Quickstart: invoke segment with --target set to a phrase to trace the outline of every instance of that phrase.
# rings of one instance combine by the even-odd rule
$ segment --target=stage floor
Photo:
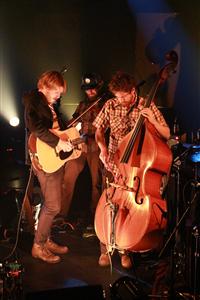
[[[0,224],[0,263],[4,265],[0,267],[0,294],[6,290],[1,288],[2,280],[7,288],[7,293],[12,293],[17,283],[21,289],[24,300],[38,299],[65,299],[62,295],[69,295],[66,299],[76,299],[96,300],[100,299],[113,300],[150,299],[191,299],[192,292],[188,286],[187,276],[190,276],[189,280],[194,279],[190,274],[195,272],[188,263],[190,270],[187,270],[186,258],[181,254],[185,254],[183,247],[179,246],[176,256],[172,256],[174,253],[173,243],[170,243],[168,248],[160,260],[158,256],[160,252],[132,253],[133,266],[131,270],[127,270],[121,267],[120,258],[116,251],[112,257],[112,267],[101,268],[98,264],[98,260],[100,253],[99,240],[95,237],[83,238],[82,233],[83,228],[73,230],[68,228],[64,231],[55,231],[53,238],[62,244],[66,244],[70,250],[66,255],[63,255],[60,263],[54,265],[48,264],[36,259],[32,258],[31,251],[33,236],[26,230],[20,229],[19,237],[14,254],[10,256],[10,254],[13,250],[17,233],[12,233],[10,238],[5,239],[1,231],[1,225],[12,230],[16,231],[17,225],[17,216],[20,212],[20,206],[24,193],[28,179],[28,169],[22,164],[17,163],[16,165],[6,157],[1,163],[3,170],[0,177],[1,181]],[[90,200],[88,186],[87,168],[81,175],[77,183],[77,187],[72,204],[70,221],[76,222],[78,217],[82,216],[82,212],[87,212]],[[9,268],[18,265],[23,271],[16,276],[8,278],[8,274]],[[187,255],[193,257],[195,252],[188,247]],[[43,291],[47,293],[47,298],[35,294]],[[12,300],[19,300],[19,297],[12,294]],[[16,203],[16,196],[19,197],[19,203]],[[198,292],[200,285],[198,280]],[[199,271],[199,261],[197,266]],[[5,260],[7,256],[11,257]],[[31,295],[28,299],[28,294]]]
[[[171,289],[177,288],[177,285],[181,285],[181,280],[179,279],[172,282],[170,280],[171,273],[170,268],[170,256],[162,260],[158,260],[157,254],[152,252],[144,253],[132,253],[133,267],[129,270],[122,268],[120,262],[120,258],[116,252],[112,257],[112,266],[103,268],[98,265],[98,259],[100,252],[98,237],[83,238],[80,233],[70,229],[62,232],[57,232],[53,235],[54,240],[62,244],[66,244],[70,249],[68,253],[62,256],[61,262],[57,264],[48,264],[39,260],[32,258],[31,253],[31,249],[33,237],[30,233],[22,232],[19,236],[19,241],[14,255],[7,259],[7,266],[11,263],[15,263],[15,258],[23,272],[17,278],[13,279],[15,283],[20,282],[22,290],[23,299],[65,299],[58,297],[60,291],[60,296],[65,295],[71,296],[66,299],[94,299],[121,300],[138,299],[172,299],[168,297]],[[9,255],[12,251],[14,246],[14,237],[9,240],[4,240],[0,241],[0,261],[5,263],[5,257]],[[43,298],[41,292],[47,293],[47,298]],[[176,299],[184,299],[174,295],[172,296]],[[9,285],[8,279],[5,279],[7,285]],[[19,298],[10,298],[14,300]]]

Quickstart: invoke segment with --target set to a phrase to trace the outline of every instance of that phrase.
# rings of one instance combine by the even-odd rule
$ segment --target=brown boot
[[[53,240],[48,239],[46,243],[45,242],[45,247],[53,253],[56,254],[66,254],[68,251],[69,250],[67,246],[61,246],[52,241]]]
[[[37,245],[39,244],[34,243],[32,249],[32,255],[35,259],[36,258],[40,259],[48,263],[56,263],[60,262],[60,257],[55,255],[48,250],[45,246]]]
[[[100,255],[99,260],[98,262],[100,266],[105,267],[110,265],[110,259],[108,254],[104,253]]]
[[[129,269],[132,268],[132,264],[130,256],[126,255],[127,254],[122,254],[121,257],[121,263],[122,267],[127,268],[125,269]]]

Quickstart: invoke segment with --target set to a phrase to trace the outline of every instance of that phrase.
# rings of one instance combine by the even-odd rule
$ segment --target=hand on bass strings
[[[143,108],[141,112],[141,115],[148,119],[149,122],[153,124],[155,124],[156,120],[154,116],[153,111],[149,108]]]
[[[170,136],[170,130],[167,124],[163,124],[159,123],[157,119],[155,117],[152,110],[149,108],[143,108],[141,112],[141,115],[148,119],[149,122],[154,125],[154,126],[158,132],[161,136],[163,138],[166,140],[168,140]]]

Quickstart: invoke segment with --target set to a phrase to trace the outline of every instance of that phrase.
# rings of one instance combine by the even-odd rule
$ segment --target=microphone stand
[[[200,284],[198,273],[199,273],[199,268],[200,246],[200,223],[198,214],[199,212],[199,207],[200,207],[198,202],[199,198],[197,199],[197,195],[199,195],[199,190],[200,182],[198,182],[198,163],[200,162],[195,162],[194,169],[194,181],[191,183],[192,187],[192,191],[191,191],[193,198],[194,205],[193,206],[191,210],[190,217],[189,230],[190,234],[188,249],[189,264],[188,269],[189,269],[188,273],[189,285],[190,290],[193,291],[193,299],[200,299],[200,288],[199,284]],[[195,202],[194,200],[198,200]]]
[[[174,299],[176,295],[174,288],[174,284],[175,266],[175,254],[180,259],[182,258],[182,254],[179,250],[180,248],[181,240],[180,227],[183,221],[190,210],[193,203],[196,197],[194,197],[181,216],[180,213],[180,167],[182,163],[181,160],[190,151],[191,147],[190,148],[185,150],[181,155],[174,159],[173,168],[175,173],[176,183],[176,215],[175,226],[164,245],[160,252],[158,256],[158,260],[161,259],[167,247],[172,240],[174,238],[175,238],[174,243],[171,250],[170,259],[170,283],[168,295],[170,299]],[[163,296],[162,294],[161,296],[157,296],[158,298]],[[176,266],[177,268],[177,263]]]
[[[195,238],[195,243],[194,264],[194,285],[193,289],[194,295],[189,294],[191,293],[180,292],[176,292],[174,289],[174,284],[175,280],[174,275],[174,257],[176,249],[175,250],[176,245],[176,241],[171,251],[170,260],[170,281],[169,292],[159,295],[148,295],[148,297],[152,297],[164,299],[176,299],[180,297],[184,299],[191,299],[195,300],[200,299],[200,295],[197,295],[197,286],[198,270],[198,265],[200,254],[200,249],[199,245],[200,241],[200,228],[196,225],[193,229],[193,234]],[[185,210],[169,237],[159,255],[158,254],[158,259],[159,259],[163,256],[164,251],[169,243],[176,234],[180,227],[184,219],[190,210],[192,205],[195,201],[196,198],[198,194],[198,192],[196,192],[187,208]],[[199,184],[196,185],[199,186]]]
[[[119,206],[115,203],[114,203],[110,200],[111,198],[107,191],[109,187],[108,177],[107,179],[106,177],[106,201],[110,208],[111,222],[111,230],[110,239],[109,248],[111,248],[111,251],[108,252],[113,252],[114,249],[117,249],[115,231],[115,220],[118,210]],[[113,198],[113,195],[112,196]]]
[[[197,295],[198,289],[198,276],[199,266],[200,248],[200,226],[195,226],[193,227],[193,231],[192,233],[195,239],[195,245],[194,262],[194,282],[193,293],[194,297],[193,299],[200,299],[200,298],[198,298],[198,293]]]

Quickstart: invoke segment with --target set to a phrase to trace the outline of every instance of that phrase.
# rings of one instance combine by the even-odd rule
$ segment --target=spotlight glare
[[[18,126],[19,124],[19,118],[15,116],[16,117],[12,117],[9,122],[10,125],[14,127]]]

